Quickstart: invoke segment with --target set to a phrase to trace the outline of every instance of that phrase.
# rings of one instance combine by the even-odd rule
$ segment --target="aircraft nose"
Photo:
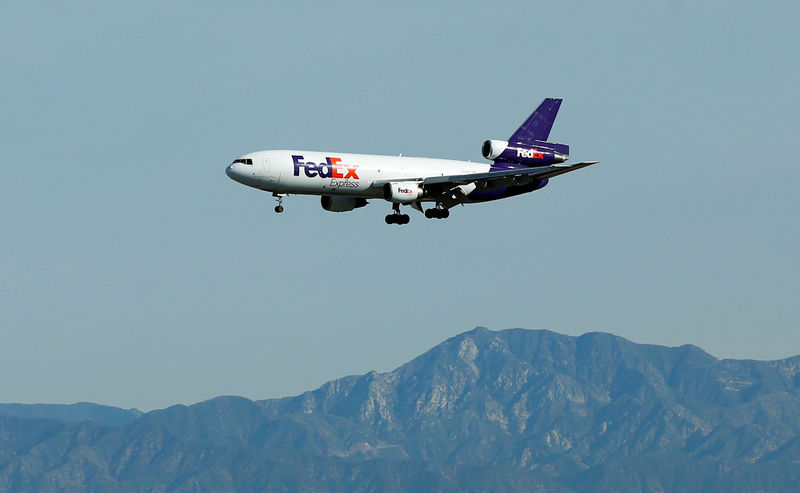
[[[259,182],[259,178],[255,172],[254,167],[251,163],[252,161],[248,159],[249,163],[243,163],[239,160],[235,161],[226,167],[225,171],[227,176],[233,180],[248,186],[256,187]]]
[[[235,162],[228,165],[225,170],[226,175],[233,180],[241,183],[246,180],[246,176],[243,169],[241,164]]]

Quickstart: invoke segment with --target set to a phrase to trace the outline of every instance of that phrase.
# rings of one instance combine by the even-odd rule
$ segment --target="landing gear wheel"
[[[282,213],[284,211],[284,207],[280,205],[276,206],[275,205],[274,211],[277,213]]]
[[[410,223],[410,217],[405,214],[393,214],[395,213],[385,216],[385,220],[386,224],[395,224],[402,225]]]
[[[393,212],[385,217],[386,224],[395,224],[402,225],[410,223],[410,217],[406,214],[400,214],[400,203],[393,203],[392,208]]]
[[[433,219],[433,218],[438,219],[443,219],[449,217],[449,210],[444,208],[433,208],[425,210],[425,214],[426,218]]]

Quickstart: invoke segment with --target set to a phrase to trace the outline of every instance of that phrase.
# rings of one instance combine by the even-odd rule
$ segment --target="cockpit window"
[[[252,165],[253,163],[252,159],[235,159],[232,164],[239,163],[247,165]]]

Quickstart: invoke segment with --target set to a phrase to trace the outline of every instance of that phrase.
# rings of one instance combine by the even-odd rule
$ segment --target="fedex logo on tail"
[[[331,157],[326,157],[324,163],[305,162],[303,155],[292,155],[292,159],[294,164],[294,176],[299,176],[302,168],[303,173],[310,178],[316,177],[325,178],[354,179],[358,181],[359,177],[356,171],[358,165],[341,164],[341,158]]]
[[[527,158],[534,159],[544,159],[544,153],[534,148],[533,149],[517,148],[517,157]]]

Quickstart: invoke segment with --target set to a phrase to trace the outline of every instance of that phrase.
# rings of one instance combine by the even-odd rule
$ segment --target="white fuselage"
[[[238,159],[226,169],[227,174],[236,181],[252,187],[280,194],[340,195],[370,198],[382,198],[382,185],[388,181],[417,181],[422,178],[489,172],[491,164],[463,161],[415,157],[391,156],[296,150],[270,150],[250,153]]]

